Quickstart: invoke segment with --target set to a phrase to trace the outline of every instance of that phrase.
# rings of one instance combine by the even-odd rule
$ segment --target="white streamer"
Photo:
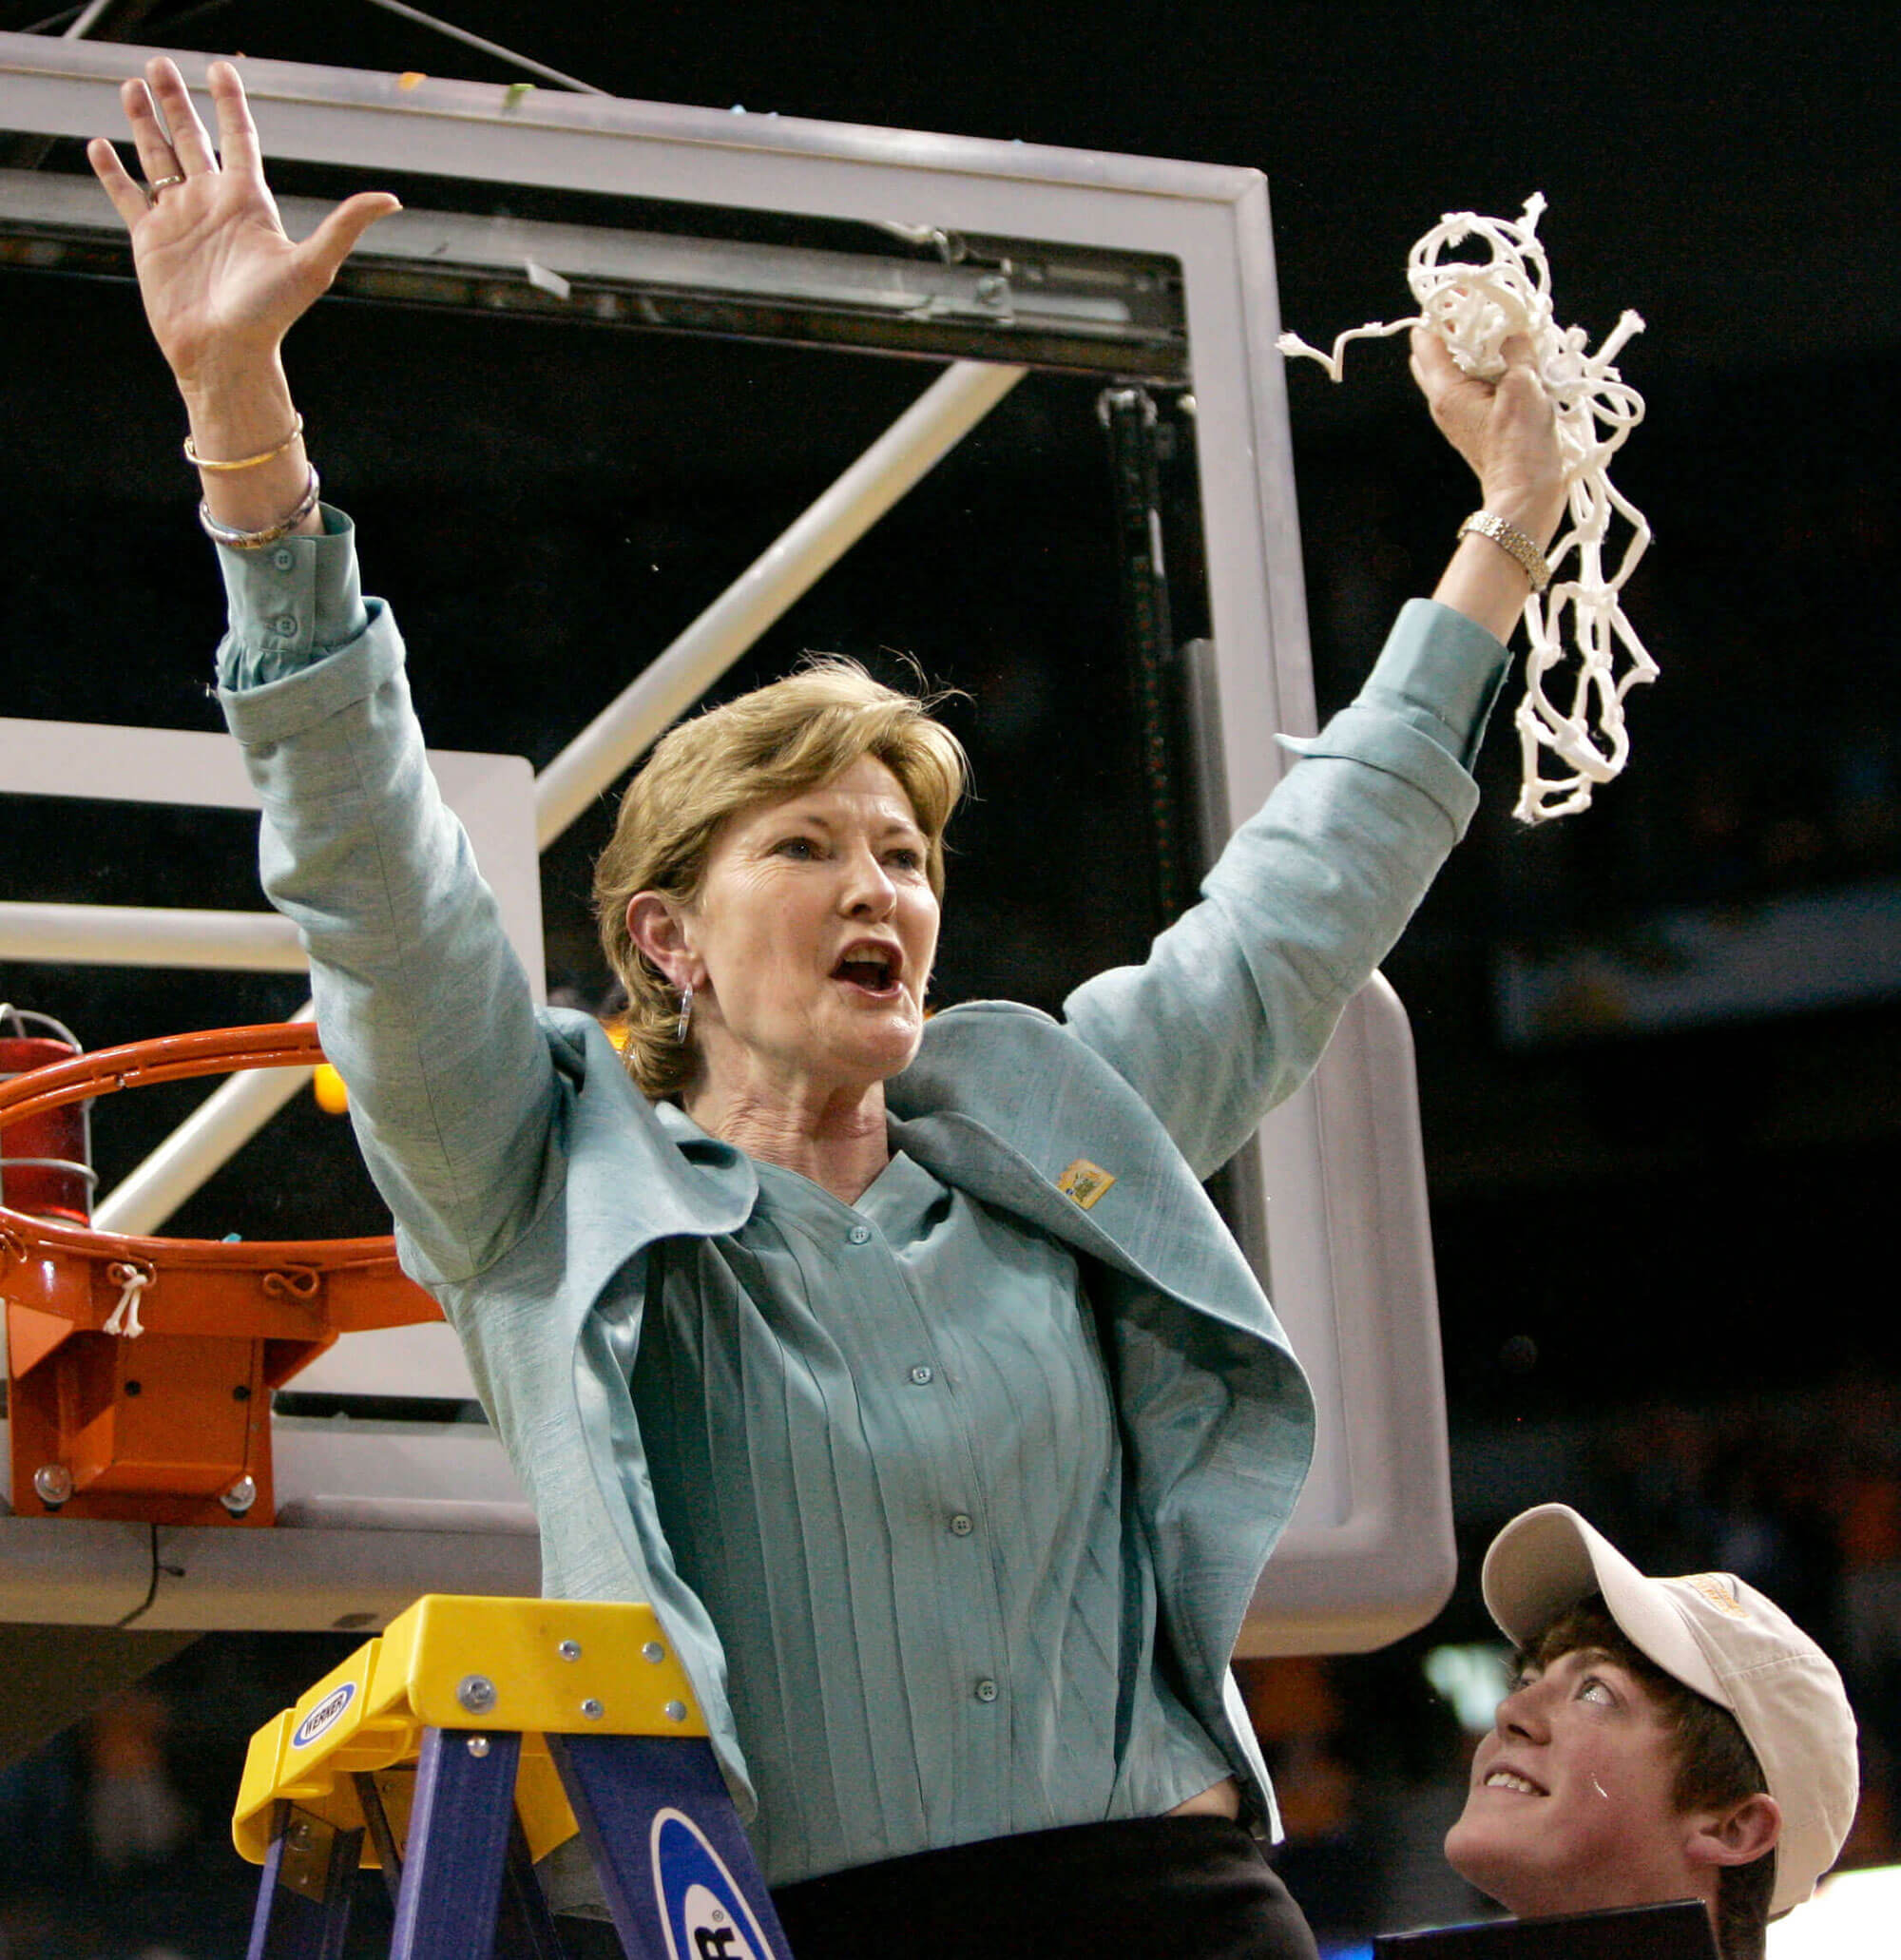
[[[1534,193],[1516,221],[1449,213],[1411,249],[1407,279],[1421,312],[1412,317],[1343,331],[1328,355],[1287,333],[1277,342],[1283,354],[1315,358],[1338,383],[1345,346],[1354,339],[1388,336],[1420,324],[1440,333],[1463,372],[1488,381],[1504,374],[1503,341],[1518,334],[1531,339],[1537,370],[1555,407],[1571,521],[1548,556],[1554,576],[1546,593],[1529,595],[1524,611],[1529,636],[1525,696],[1515,715],[1523,759],[1523,786],[1514,815],[1531,824],[1588,808],[1594,787],[1621,774],[1629,753],[1623,703],[1631,687],[1653,681],[1659,669],[1622,610],[1620,592],[1651,542],[1648,521],[1609,481],[1606,465],[1645,413],[1642,396],[1621,378],[1614,359],[1644,321],[1628,310],[1594,355],[1581,327],[1558,328],[1550,300],[1548,260],[1535,230],[1546,200]],[[1614,517],[1631,530],[1614,574],[1604,574],[1606,542]],[[1566,608],[1576,666],[1565,709],[1551,698],[1561,692]],[[1441,253],[1476,240],[1489,254],[1481,262],[1443,261]],[[1545,776],[1540,751],[1549,751],[1569,773]]]

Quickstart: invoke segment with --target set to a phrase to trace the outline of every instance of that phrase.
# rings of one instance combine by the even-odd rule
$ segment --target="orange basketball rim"
[[[7,1319],[12,1508],[16,1514],[191,1525],[267,1526],[274,1521],[270,1393],[322,1354],[340,1333],[438,1319],[437,1304],[398,1268],[393,1238],[241,1242],[116,1235],[0,1205],[0,1289]],[[0,1085],[0,1130],[63,1105],[127,1088],[212,1073],[318,1064],[324,1057],[313,1025],[288,1023],[178,1035],[106,1048],[24,1072]]]

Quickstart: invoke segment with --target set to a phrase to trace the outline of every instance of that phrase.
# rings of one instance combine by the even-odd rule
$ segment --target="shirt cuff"
[[[361,592],[351,519],[326,504],[319,508],[325,529],[321,535],[289,535],[261,549],[240,550],[219,546],[218,556],[227,593],[229,627],[216,653],[220,687],[236,692],[286,679],[357,640],[369,625],[371,613]]]
[[[1361,704],[1383,707],[1448,748],[1469,769],[1475,759],[1492,707],[1504,681],[1509,657],[1503,644],[1458,610],[1426,599],[1406,603],[1359,697]]]

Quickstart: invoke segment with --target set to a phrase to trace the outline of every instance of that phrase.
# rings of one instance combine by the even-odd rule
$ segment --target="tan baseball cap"
[[[1767,1788],[1782,1811],[1772,1916],[1805,1901],[1838,1854],[1854,1815],[1858,1792],[1856,1728],[1837,1670],[1819,1647],[1764,1595],[1730,1573],[1708,1573],[1671,1578],[1648,1578],[1572,1508],[1553,1503],[1526,1511],[1504,1528],[1487,1552],[1482,1574],[1482,1595],[1498,1626],[1520,1647],[1530,1645],[1563,1611],[1593,1592],[1601,1592],[1612,1617],[1636,1647],[1663,1671],[1733,1714],[1763,1770]]]

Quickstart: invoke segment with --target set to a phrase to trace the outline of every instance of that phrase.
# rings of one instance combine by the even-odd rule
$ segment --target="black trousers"
[[[1193,1816],[1084,1825],[992,1839],[860,1867],[778,1889],[773,1896],[797,1960],[1318,1960],[1315,1943],[1304,1917],[1244,1828],[1220,1816]],[[611,1929],[564,1919],[561,1933],[574,1960],[616,1953]]]

